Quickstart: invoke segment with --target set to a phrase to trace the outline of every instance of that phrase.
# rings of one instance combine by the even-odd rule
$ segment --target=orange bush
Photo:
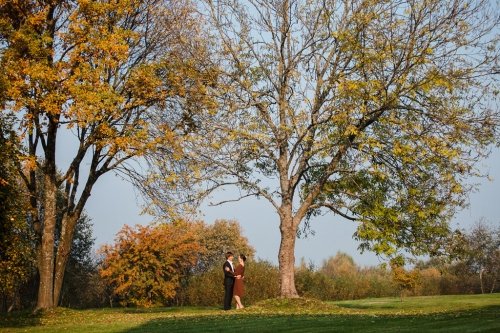
[[[163,304],[174,298],[182,276],[188,267],[194,265],[198,254],[202,249],[197,240],[197,235],[194,228],[183,222],[145,226],[138,225],[134,228],[126,225],[118,234],[113,246],[104,246],[101,250],[105,257],[99,274],[112,286],[114,294],[118,297],[121,304],[126,305],[150,306],[156,304]]]

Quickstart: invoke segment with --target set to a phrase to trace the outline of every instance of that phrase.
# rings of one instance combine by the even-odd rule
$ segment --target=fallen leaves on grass
[[[247,312],[256,312],[279,313],[311,314],[330,313],[339,311],[339,307],[333,304],[310,298],[277,298],[273,299],[270,299],[259,302],[248,308],[247,307]]]

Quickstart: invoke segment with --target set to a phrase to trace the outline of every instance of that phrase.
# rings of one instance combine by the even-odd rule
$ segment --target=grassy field
[[[384,298],[324,303],[311,300],[272,300],[260,303],[242,310],[223,311],[217,308],[196,308],[112,309],[75,310],[60,308],[36,316],[28,313],[18,313],[0,316],[0,332],[121,332],[125,333],[148,332],[364,332],[500,332],[500,294],[483,295],[416,297],[406,298],[402,303],[396,298]]]

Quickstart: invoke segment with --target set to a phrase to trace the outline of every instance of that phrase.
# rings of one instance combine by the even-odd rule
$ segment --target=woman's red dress
[[[242,278],[244,275],[244,266],[238,265],[235,269],[234,273],[235,277],[237,275],[241,275],[241,278],[239,279],[235,279],[234,287],[233,291],[233,295],[241,297],[244,295],[244,283]]]

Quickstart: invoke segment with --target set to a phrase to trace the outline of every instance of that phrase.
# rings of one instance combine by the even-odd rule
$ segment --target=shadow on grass
[[[139,314],[152,313],[190,313],[205,312],[208,310],[213,310],[215,311],[220,309],[213,307],[215,308],[203,307],[154,307],[150,308],[124,308],[123,313],[135,314],[135,313]]]
[[[367,309],[397,309],[398,307],[397,305],[389,304],[382,305],[378,305],[374,308],[373,304],[369,304],[349,303],[342,303],[338,304],[338,302],[336,305],[341,308],[352,309],[358,309],[362,310]]]
[[[485,307],[475,310],[417,315],[364,315],[342,314],[321,315],[291,314],[282,315],[274,314],[240,314],[233,313],[226,315],[214,315],[198,317],[168,318],[152,320],[142,325],[123,331],[123,333],[156,332],[252,332],[374,332],[426,332],[430,331],[439,332],[500,332],[499,305]]]
[[[19,311],[21,312],[6,313],[0,314],[0,328],[19,328],[36,326],[40,325],[43,314],[39,312],[35,314],[30,311]]]

